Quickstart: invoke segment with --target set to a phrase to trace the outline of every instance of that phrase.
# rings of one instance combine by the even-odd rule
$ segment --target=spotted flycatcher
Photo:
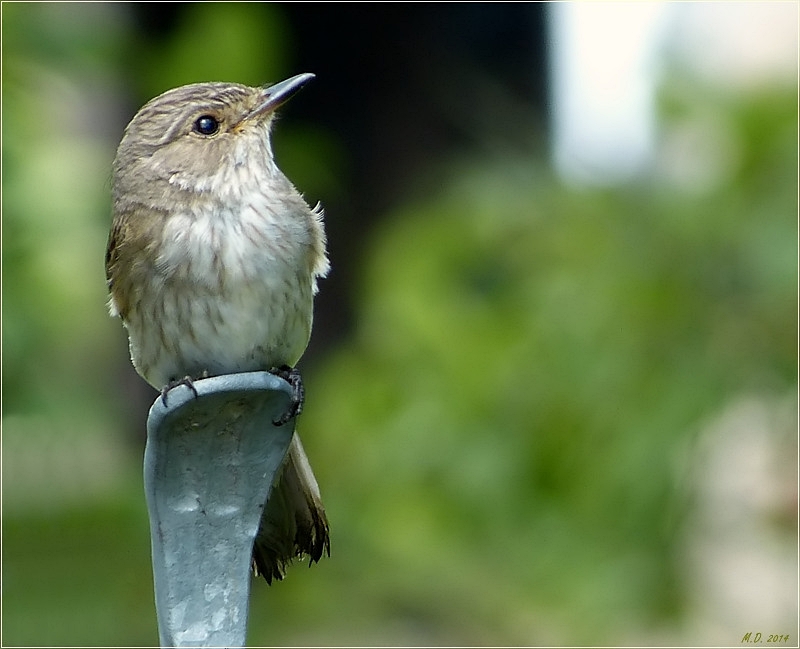
[[[231,83],[197,83],[170,90],[148,102],[127,125],[113,165],[113,222],[105,255],[111,314],[120,316],[128,332],[131,360],[138,373],[166,397],[170,387],[207,376],[261,370],[276,370],[292,381],[297,395],[287,419],[297,413],[303,395],[295,366],[307,346],[312,326],[312,305],[318,279],[328,272],[321,208],[311,208],[275,163],[269,137],[275,110],[314,76],[305,73],[269,87],[252,87]],[[262,518],[253,553],[254,569],[269,581],[282,578],[290,559],[307,554],[315,562],[329,549],[328,525],[317,482],[296,433]]]

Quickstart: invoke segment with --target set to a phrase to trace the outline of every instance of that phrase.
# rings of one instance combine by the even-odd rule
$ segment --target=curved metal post
[[[251,577],[250,573],[253,542],[275,476],[287,452],[293,434],[294,420],[278,428],[272,422],[287,410],[292,392],[287,382],[265,371],[220,376],[193,382],[198,397],[185,385],[170,390],[166,408],[159,397],[151,408],[147,423],[148,435],[144,463],[144,483],[150,520],[155,596],[161,647],[244,647]]]

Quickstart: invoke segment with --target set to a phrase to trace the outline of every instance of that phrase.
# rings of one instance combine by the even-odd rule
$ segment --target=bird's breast
[[[166,223],[150,286],[143,287],[139,307],[129,314],[127,321],[134,364],[150,383],[159,388],[176,378],[265,369],[282,364],[295,365],[310,337],[314,280],[307,268],[304,238],[294,231],[294,219],[271,206],[252,201],[233,208],[197,209],[171,215]]]

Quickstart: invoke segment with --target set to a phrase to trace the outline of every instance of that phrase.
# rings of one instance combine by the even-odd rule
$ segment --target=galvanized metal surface
[[[265,371],[215,377],[194,382],[198,397],[185,385],[170,390],[166,408],[159,397],[150,409],[144,465],[144,481],[150,520],[155,596],[161,647],[237,647],[245,644],[251,578],[250,571],[253,540],[276,472],[286,455],[294,429],[294,420],[279,428],[272,424],[288,407],[292,390],[287,382]]]

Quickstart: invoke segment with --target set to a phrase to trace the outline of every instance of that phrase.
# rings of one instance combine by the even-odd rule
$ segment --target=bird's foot
[[[161,399],[164,407],[167,407],[167,394],[176,387],[183,385],[189,388],[194,394],[195,398],[198,398],[198,393],[192,381],[191,377],[187,375],[180,379],[171,380],[167,385],[162,388],[161,393]]]
[[[283,366],[270,368],[269,372],[287,381],[292,386],[292,395],[289,407],[285,413],[277,420],[272,423],[277,426],[283,425],[301,413],[305,398],[305,392],[302,379],[300,372],[296,368],[285,365],[281,365]]]

